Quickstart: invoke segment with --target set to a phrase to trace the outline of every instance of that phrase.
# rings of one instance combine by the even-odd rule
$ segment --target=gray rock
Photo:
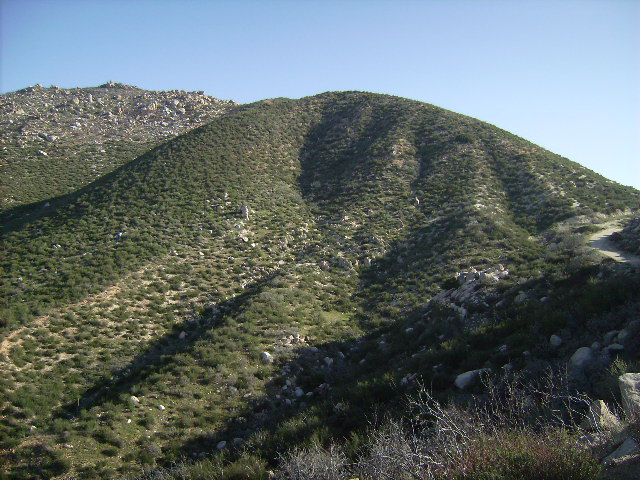
[[[182,340],[184,340],[185,339],[187,335],[185,331],[182,331],[179,335],[179,339]]]
[[[141,402],[140,401],[136,396],[131,396],[130,398],[131,402],[135,405],[137,405]]]
[[[266,364],[270,364],[274,362],[274,358],[273,357],[270,353],[266,352],[262,352],[261,355],[261,359],[262,363]]]
[[[631,421],[636,421],[640,420],[640,373],[627,373],[619,376],[619,384],[622,400],[623,407],[628,420]]]
[[[603,340],[604,345],[609,345],[612,343],[619,333],[619,330],[613,330],[608,332],[604,335]]]
[[[226,447],[227,443],[226,441],[221,441],[216,445],[216,449],[219,451],[223,450]]]
[[[323,360],[327,367],[331,367],[333,363],[333,359],[329,357],[325,357]]]
[[[606,348],[607,352],[612,353],[620,352],[620,351],[624,350],[624,346],[620,344],[616,343],[613,343]]]
[[[579,369],[583,368],[587,366],[592,362],[594,358],[592,350],[588,347],[581,347],[572,355],[569,362],[571,366]]]
[[[247,206],[246,205],[242,205],[242,215],[245,220],[249,220],[249,210]]]
[[[525,302],[528,298],[527,294],[525,292],[521,292],[514,298],[514,302],[517,304],[521,304]]]
[[[595,351],[599,351],[601,348],[602,347],[600,343],[596,341],[597,342],[593,342],[590,348],[595,352]]]
[[[487,369],[478,369],[476,370],[468,371],[458,375],[455,380],[454,383],[457,388],[464,390],[473,386],[480,380],[482,374],[487,372]]]
[[[617,459],[631,455],[635,455],[640,453],[640,447],[636,441],[632,438],[627,438],[618,448],[604,459],[603,462],[604,465],[608,465],[612,463]]]
[[[557,348],[561,346],[563,342],[562,338],[559,336],[555,334],[553,335],[551,335],[549,342],[549,343],[552,347]]]
[[[162,405],[158,405],[158,409],[161,411],[164,411],[165,409],[166,408]]]
[[[297,387],[294,392],[294,394],[296,398],[300,398],[304,396],[305,394],[303,390],[299,387]]]

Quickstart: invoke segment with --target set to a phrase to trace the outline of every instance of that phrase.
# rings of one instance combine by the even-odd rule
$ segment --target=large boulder
[[[577,349],[575,353],[571,356],[570,361],[570,366],[575,368],[582,369],[586,367],[594,360],[594,356],[592,351],[590,347],[582,347]]]
[[[636,421],[640,422],[640,373],[627,373],[619,376],[619,383],[623,406],[626,416],[629,421]]]

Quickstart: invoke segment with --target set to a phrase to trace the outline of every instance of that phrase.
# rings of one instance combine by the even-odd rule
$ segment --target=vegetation
[[[296,478],[290,470],[310,455],[337,472],[375,478],[376,445],[391,436],[403,448],[423,448],[433,429],[429,419],[419,426],[400,422],[418,382],[428,385],[441,413],[456,407],[477,433],[462,446],[468,452],[486,451],[482,459],[464,454],[467,464],[451,465],[452,478],[523,478],[540,469],[558,472],[554,478],[593,478],[599,472],[591,459],[569,448],[575,437],[574,423],[483,431],[481,413],[463,403],[484,387],[460,393],[453,384],[457,374],[480,367],[499,373],[505,365],[535,380],[541,364],[561,367],[572,352],[549,350],[548,336],[568,329],[576,342],[625,327],[629,312],[638,311],[639,272],[602,262],[584,243],[584,237],[598,220],[640,207],[640,192],[614,184],[582,167],[490,125],[425,104],[389,96],[346,91],[296,100],[274,99],[238,107],[233,112],[152,149],[79,190],[55,199],[47,209],[38,204],[7,209],[3,224],[2,287],[0,355],[5,359],[0,437],[7,474],[15,478],[47,478],[65,473],[83,478],[267,478],[268,469]],[[459,286],[455,272],[500,265],[510,273],[498,282],[480,286],[468,302],[439,297]],[[592,394],[612,382],[607,364],[582,389]],[[381,411],[388,423],[371,421]],[[619,361],[636,361],[623,351]]]

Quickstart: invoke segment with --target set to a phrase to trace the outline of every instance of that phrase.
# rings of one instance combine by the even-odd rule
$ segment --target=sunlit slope
[[[617,185],[578,165],[487,124],[430,105],[389,96],[350,92],[325,94],[299,100],[276,99],[249,105],[157,148],[84,189],[77,194],[28,216],[8,221],[4,238],[6,253],[2,260],[7,301],[12,313],[4,315],[6,326],[24,321],[48,305],[68,301],[96,291],[181,244],[198,244],[229,230],[242,216],[242,205],[249,207],[251,222],[278,238],[290,234],[290,227],[320,220],[324,227],[317,240],[321,251],[327,232],[347,239],[342,253],[353,261],[384,254],[397,242],[414,236],[413,243],[428,241],[431,247],[454,259],[458,248],[469,242],[483,250],[486,244],[506,251],[520,248],[518,241],[560,219],[588,212],[609,212],[638,205],[637,191]]]

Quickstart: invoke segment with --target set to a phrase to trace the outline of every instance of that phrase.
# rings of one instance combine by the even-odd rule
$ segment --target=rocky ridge
[[[36,85],[0,96],[0,138],[2,142],[2,163],[5,191],[1,202],[8,207],[40,200],[78,188],[134,158],[156,143],[174,137],[205,123],[233,108],[237,103],[205,95],[203,91],[189,92],[182,90],[150,91],[119,83],[109,82],[97,87],[77,88],[44,87]],[[62,190],[40,189],[40,193],[31,195],[19,189],[18,184],[24,180],[48,183],[32,176],[65,176],[65,169],[74,173],[75,179],[69,178],[61,183],[67,188]]]

